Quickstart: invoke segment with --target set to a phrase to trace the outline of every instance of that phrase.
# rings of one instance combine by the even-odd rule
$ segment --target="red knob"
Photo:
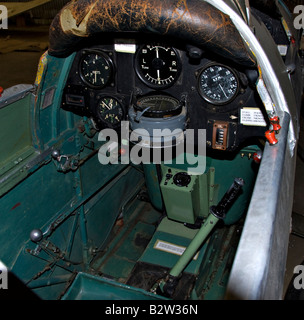
[[[253,156],[253,160],[258,164],[261,162],[262,158],[262,153],[263,155],[262,151],[258,150],[260,151],[255,152]]]
[[[278,133],[278,132],[281,128],[280,124],[280,120],[278,116],[274,116],[276,117],[270,118],[270,123],[272,124],[273,128],[274,131]]]
[[[0,89],[0,97],[1,97],[4,90],[1,86]]]
[[[270,145],[274,145],[278,143],[278,141],[275,136],[275,131],[271,130],[269,130],[265,132],[265,135],[270,144]]]
[[[274,124],[273,125],[273,130],[275,131],[279,131],[281,128],[280,124],[278,123]]]

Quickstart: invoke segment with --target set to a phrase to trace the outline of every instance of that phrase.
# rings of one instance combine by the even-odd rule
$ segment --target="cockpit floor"
[[[170,270],[169,268],[164,267],[143,262],[138,262],[134,268],[130,277],[126,284],[134,287],[143,289],[149,291],[159,280],[165,279]],[[175,300],[185,300],[189,298],[195,283],[196,277],[194,274],[187,273],[183,273],[179,280],[177,285],[171,298]]]
[[[162,213],[154,209],[150,203],[135,199],[130,205],[122,217],[118,218],[109,238],[108,242],[95,258],[90,265],[95,274],[107,279],[149,292],[160,280],[165,279],[171,269],[181,256],[180,250],[187,247],[198,230],[187,229],[183,224],[170,220]],[[185,269],[178,281],[178,285],[175,290],[173,299],[181,299],[222,298],[240,234],[239,226],[219,226],[202,246],[199,251]]]
[[[118,218],[110,236],[108,243],[92,262],[91,267],[101,275],[108,278],[111,278],[122,283],[125,283],[129,277],[137,261],[138,261],[152,237],[163,214],[153,208],[150,203],[136,200],[134,202],[126,212],[123,217]]]

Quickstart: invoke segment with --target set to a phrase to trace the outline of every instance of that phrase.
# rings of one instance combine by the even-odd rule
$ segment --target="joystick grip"
[[[244,184],[244,180],[241,178],[235,178],[233,183],[226,193],[224,195],[220,201],[216,206],[211,206],[210,211],[214,216],[220,219],[224,219],[226,215],[227,212],[234,202],[239,194]]]

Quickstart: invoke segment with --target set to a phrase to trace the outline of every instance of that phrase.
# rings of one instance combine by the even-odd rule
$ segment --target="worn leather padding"
[[[57,15],[50,26],[50,39],[49,54],[55,56],[65,56],[73,52],[81,39],[103,32],[133,32],[152,33],[176,37],[189,42],[201,48],[209,50],[243,65],[254,66],[255,62],[239,33],[229,17],[208,3],[201,0],[78,0],[69,2]]]

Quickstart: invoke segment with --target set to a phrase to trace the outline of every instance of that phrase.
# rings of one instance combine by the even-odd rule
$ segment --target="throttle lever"
[[[233,183],[226,193],[224,195],[220,201],[216,206],[211,206],[210,209],[210,213],[212,214],[219,219],[224,219],[228,210],[236,199],[242,188],[245,183],[243,179],[241,178],[235,178]]]

